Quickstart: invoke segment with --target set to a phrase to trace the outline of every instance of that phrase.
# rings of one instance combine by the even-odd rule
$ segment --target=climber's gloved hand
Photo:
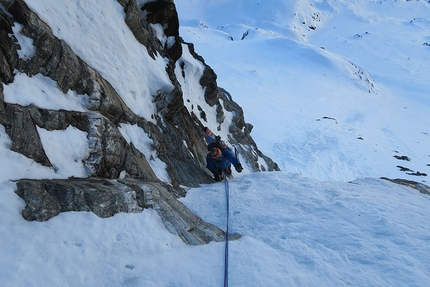
[[[220,173],[216,174],[214,177],[215,181],[221,181],[222,179],[222,174]]]
[[[235,168],[238,173],[241,173],[243,169],[242,165],[240,163],[236,165],[235,164]]]

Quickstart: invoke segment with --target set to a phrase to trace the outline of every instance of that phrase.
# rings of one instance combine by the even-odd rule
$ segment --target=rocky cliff
[[[81,58],[66,40],[57,37],[50,26],[22,0],[0,0],[0,123],[11,140],[10,149],[31,159],[40,166],[55,169],[40,139],[39,130],[56,131],[73,127],[85,133],[88,140],[88,154],[82,160],[86,175],[82,178],[44,179],[23,179],[18,181],[16,193],[27,203],[22,215],[25,219],[43,221],[65,211],[91,211],[102,217],[112,216],[118,212],[139,212],[146,208],[155,208],[163,219],[168,229],[177,234],[187,243],[195,244],[206,243],[212,240],[223,240],[223,231],[202,221],[191,213],[176,199],[186,194],[185,187],[193,187],[213,181],[205,166],[206,146],[202,128],[210,124],[209,116],[214,115],[215,126],[208,126],[213,130],[222,133],[230,143],[237,147],[245,169],[252,172],[278,170],[277,165],[260,151],[250,135],[253,126],[245,122],[243,111],[228,92],[218,86],[215,73],[196,52],[191,43],[185,43],[179,34],[179,22],[174,2],[166,0],[150,1],[118,0],[118,6],[123,12],[125,23],[151,61],[162,58],[165,62],[164,71],[145,70],[146,74],[165,73],[168,77],[168,84],[161,84],[149,98],[148,105],[154,105],[155,111],[149,116],[138,113],[133,105],[127,104],[124,94],[102,75],[104,71],[97,70]],[[32,103],[25,105],[4,98],[5,87],[14,83],[18,75],[24,75],[31,77],[41,75],[52,79],[65,96],[70,90],[85,97],[82,110],[66,109],[48,109]],[[121,125],[136,125],[151,141],[151,151],[165,165],[169,180],[159,178],[151,165],[152,156],[139,149],[120,132]],[[191,76],[201,86],[203,107],[184,91],[184,84]],[[22,55],[18,37],[24,37],[32,41],[34,52],[30,55]],[[190,64],[203,67],[201,73],[187,74]],[[184,56],[191,55],[192,61]],[[23,96],[15,93],[13,97]]]

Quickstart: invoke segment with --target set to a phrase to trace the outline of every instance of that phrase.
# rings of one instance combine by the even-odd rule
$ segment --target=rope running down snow
[[[226,194],[227,212],[226,223],[225,242],[225,259],[224,278],[224,287],[228,287],[228,244],[229,238],[228,240],[229,228],[229,187],[228,180],[226,175],[224,175],[225,179],[225,188]]]

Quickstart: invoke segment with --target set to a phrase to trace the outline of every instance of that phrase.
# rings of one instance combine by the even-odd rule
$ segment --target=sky
[[[253,124],[252,135],[260,150],[279,164],[280,172],[251,173],[244,161],[244,172],[229,180],[229,232],[241,234],[241,239],[229,243],[229,286],[426,286],[430,278],[430,252],[427,247],[430,236],[428,228],[430,197],[410,188],[379,179],[383,177],[413,180],[427,184],[427,176],[414,176],[400,170],[398,166],[408,167],[411,171],[430,174],[430,101],[428,80],[430,53],[430,3],[423,1],[349,1],[315,0],[309,1],[177,0],[181,35],[185,41],[194,43],[195,49],[217,73],[219,86],[227,90],[244,110],[246,122]],[[14,193],[16,180],[22,178],[48,178],[85,177],[87,173],[81,161],[89,153],[86,134],[72,127],[62,131],[48,131],[38,128],[42,143],[54,168],[50,169],[10,150],[10,139],[0,124],[0,155],[3,164],[0,168],[0,286],[222,286],[224,274],[224,242],[197,246],[186,246],[178,236],[168,232],[155,210],[148,209],[141,213],[119,214],[105,220],[86,212],[62,213],[46,222],[26,222],[20,214],[26,204]],[[115,1],[26,0],[27,4],[50,26],[57,37],[66,41],[77,54],[109,81],[133,111],[149,120],[156,107],[147,104],[159,90],[168,91],[172,88],[165,70],[166,60],[161,57],[150,58],[125,24],[123,8]],[[54,81],[41,75],[30,77],[16,72],[14,83],[3,85],[5,102],[26,105],[33,103],[42,108],[86,111],[87,97],[72,91],[63,94]],[[226,195],[224,182],[188,189],[186,197],[179,200],[204,220],[226,230]],[[208,126],[214,130],[216,123],[215,111],[204,102],[204,90],[197,84],[204,67],[184,48],[185,79],[178,76],[189,111],[199,104],[208,116]],[[121,124],[121,135],[144,153],[159,178],[169,183],[164,163],[157,158],[148,136],[136,126]],[[16,22],[13,32],[21,47],[18,55],[24,59],[34,56],[32,40],[20,34],[21,26]],[[221,127],[220,135],[226,139],[230,115],[226,112],[226,121]],[[167,41],[158,26],[153,25],[161,41]],[[411,161],[399,160],[394,156],[407,156]],[[149,66],[153,74],[145,73]]]

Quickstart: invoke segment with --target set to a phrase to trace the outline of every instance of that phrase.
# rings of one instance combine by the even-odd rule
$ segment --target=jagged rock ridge
[[[126,23],[135,37],[152,58],[159,55],[169,60],[165,68],[173,87],[170,91],[161,91],[154,99],[158,112],[152,119],[143,118],[132,111],[108,81],[79,57],[75,53],[66,42],[54,36],[50,27],[31,11],[23,0],[0,0],[0,123],[11,140],[10,149],[23,155],[44,166],[53,167],[42,145],[36,127],[48,130],[66,130],[70,125],[86,133],[89,144],[89,154],[82,161],[88,176],[84,179],[64,179],[59,182],[31,179],[22,180],[17,183],[17,194],[25,200],[27,205],[22,214],[28,220],[47,220],[62,211],[92,211],[102,217],[111,216],[118,212],[137,212],[154,206],[170,230],[180,235],[186,243],[198,244],[220,239],[223,232],[212,225],[200,223],[181,228],[177,228],[183,220],[178,217],[176,198],[185,195],[185,190],[179,186],[195,187],[203,183],[209,183],[213,181],[205,167],[206,145],[201,129],[206,125],[205,113],[190,111],[185,107],[183,91],[175,73],[176,64],[180,63],[184,48],[205,67],[202,76],[198,81],[204,90],[204,100],[217,113],[217,123],[221,126],[227,113],[233,114],[232,121],[229,125],[228,140],[239,149],[244,165],[252,171],[279,170],[278,166],[260,151],[250,135],[253,126],[245,122],[242,110],[229,93],[217,86],[215,73],[194,50],[192,43],[184,43],[179,34],[179,23],[174,1],[162,0],[147,2],[140,8],[135,0],[117,0],[124,10]],[[57,110],[44,109],[33,104],[25,106],[4,101],[3,86],[14,82],[16,73],[26,74],[30,77],[39,74],[51,78],[65,94],[69,90],[87,96],[85,111]],[[152,147],[161,161],[165,163],[170,182],[160,182],[144,154],[122,136],[118,128],[120,124],[138,125],[153,142]],[[17,54],[20,47],[12,28],[18,23],[23,26],[20,33],[34,41],[35,55],[30,58],[22,58]],[[145,189],[137,186],[150,186],[157,190],[158,200],[153,206],[139,199]],[[174,40],[163,44],[156,36],[150,24],[161,24],[165,35]],[[111,204],[100,204],[99,198],[107,198]],[[191,212],[182,212],[183,216],[192,218]],[[133,189],[136,199],[129,201]],[[159,206],[172,206],[168,210]],[[135,181],[132,185],[124,184],[131,181]],[[107,210],[98,207],[108,206]]]

